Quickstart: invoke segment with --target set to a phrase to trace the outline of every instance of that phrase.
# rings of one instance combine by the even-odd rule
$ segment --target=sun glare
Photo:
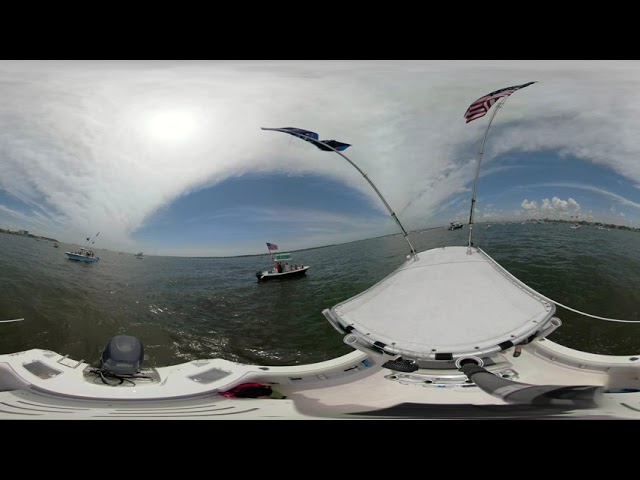
[[[175,141],[181,141],[186,139],[194,133],[196,125],[195,120],[193,116],[185,112],[171,111],[173,112],[164,112],[156,114],[150,118],[148,125],[148,130],[151,135],[158,140]]]

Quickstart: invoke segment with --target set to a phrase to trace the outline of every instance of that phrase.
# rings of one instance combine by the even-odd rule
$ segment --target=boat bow
[[[547,333],[559,326],[560,320],[554,320],[555,305],[545,300],[536,292],[511,275],[479,248],[474,248],[469,254],[466,246],[438,248],[421,252],[418,259],[410,259],[389,276],[362,293],[322,312],[331,324],[344,335],[344,342],[357,349],[379,354],[398,355],[415,361],[428,360],[450,360],[472,356],[489,355]]]

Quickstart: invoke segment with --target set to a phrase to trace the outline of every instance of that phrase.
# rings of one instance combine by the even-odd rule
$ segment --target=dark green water
[[[291,280],[258,283],[254,271],[271,266],[267,255],[235,258],[187,258],[147,256],[141,260],[130,254],[96,250],[101,260],[93,265],[69,261],[64,253],[72,246],[63,244],[54,249],[50,242],[0,233],[0,320],[25,318],[24,322],[0,323],[0,354],[36,348],[49,349],[78,360],[96,361],[108,338],[122,333],[139,337],[145,346],[146,366],[163,366],[203,358],[218,357],[244,363],[272,365],[289,365],[323,361],[352,351],[342,341],[341,335],[327,322],[321,312],[375,284],[402,264],[409,249],[401,235],[295,252],[292,261],[311,266],[306,277]],[[567,224],[542,224],[474,225],[474,241],[511,273],[547,297],[575,309],[595,315],[626,320],[640,320],[640,234],[622,230],[570,229]],[[595,353],[625,355],[640,354],[640,324],[607,322],[579,315],[559,307],[557,313],[564,325],[549,338],[566,346]],[[448,231],[444,228],[410,233],[411,242],[418,251],[443,245],[466,245],[469,230],[467,225],[462,230]],[[286,246],[285,239],[278,241],[281,248]]]

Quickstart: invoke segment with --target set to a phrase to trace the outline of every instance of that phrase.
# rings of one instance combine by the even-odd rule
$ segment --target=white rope
[[[626,323],[640,323],[640,320],[626,320],[603,317],[598,316],[590,314],[571,308],[542,295],[539,295],[546,300],[568,310],[581,315],[596,319],[613,322]]]
[[[21,319],[5,320],[0,320],[0,323],[4,323],[13,322],[23,321],[25,319],[23,318],[19,318]]]
[[[477,250],[482,252],[493,265],[500,271],[508,277],[523,285],[531,290],[542,299],[573,312],[585,316],[596,319],[613,322],[626,323],[640,323],[640,320],[626,320],[603,317],[598,316],[579,311],[555,301],[535,290],[525,284],[503,267],[478,246]]]

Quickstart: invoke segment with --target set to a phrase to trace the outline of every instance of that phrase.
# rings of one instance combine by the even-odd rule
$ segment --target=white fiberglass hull
[[[410,373],[397,373],[382,367],[384,359],[357,351],[336,359],[315,364],[287,367],[269,367],[237,364],[219,359],[197,361],[156,369],[158,381],[133,385],[111,386],[96,382],[94,376],[82,374],[87,364],[75,362],[49,351],[37,350],[0,356],[0,419],[318,419],[397,418],[427,419],[432,418],[581,418],[640,419],[640,398],[637,363],[633,358],[595,355],[574,351],[547,340],[537,340],[522,348],[522,355],[514,358],[511,351],[497,357],[494,372],[508,373],[514,381],[535,385],[600,385],[605,390],[596,408],[575,408],[568,406],[544,406],[510,403],[486,392],[466,379],[459,371],[431,371],[426,369]],[[247,382],[267,384],[287,398],[226,398],[218,393]],[[52,369],[53,377],[44,378],[47,369]]]
[[[99,261],[99,257],[89,257],[85,255],[82,255],[69,252],[65,252],[68,257],[69,260],[77,261],[82,262],[95,262]]]

